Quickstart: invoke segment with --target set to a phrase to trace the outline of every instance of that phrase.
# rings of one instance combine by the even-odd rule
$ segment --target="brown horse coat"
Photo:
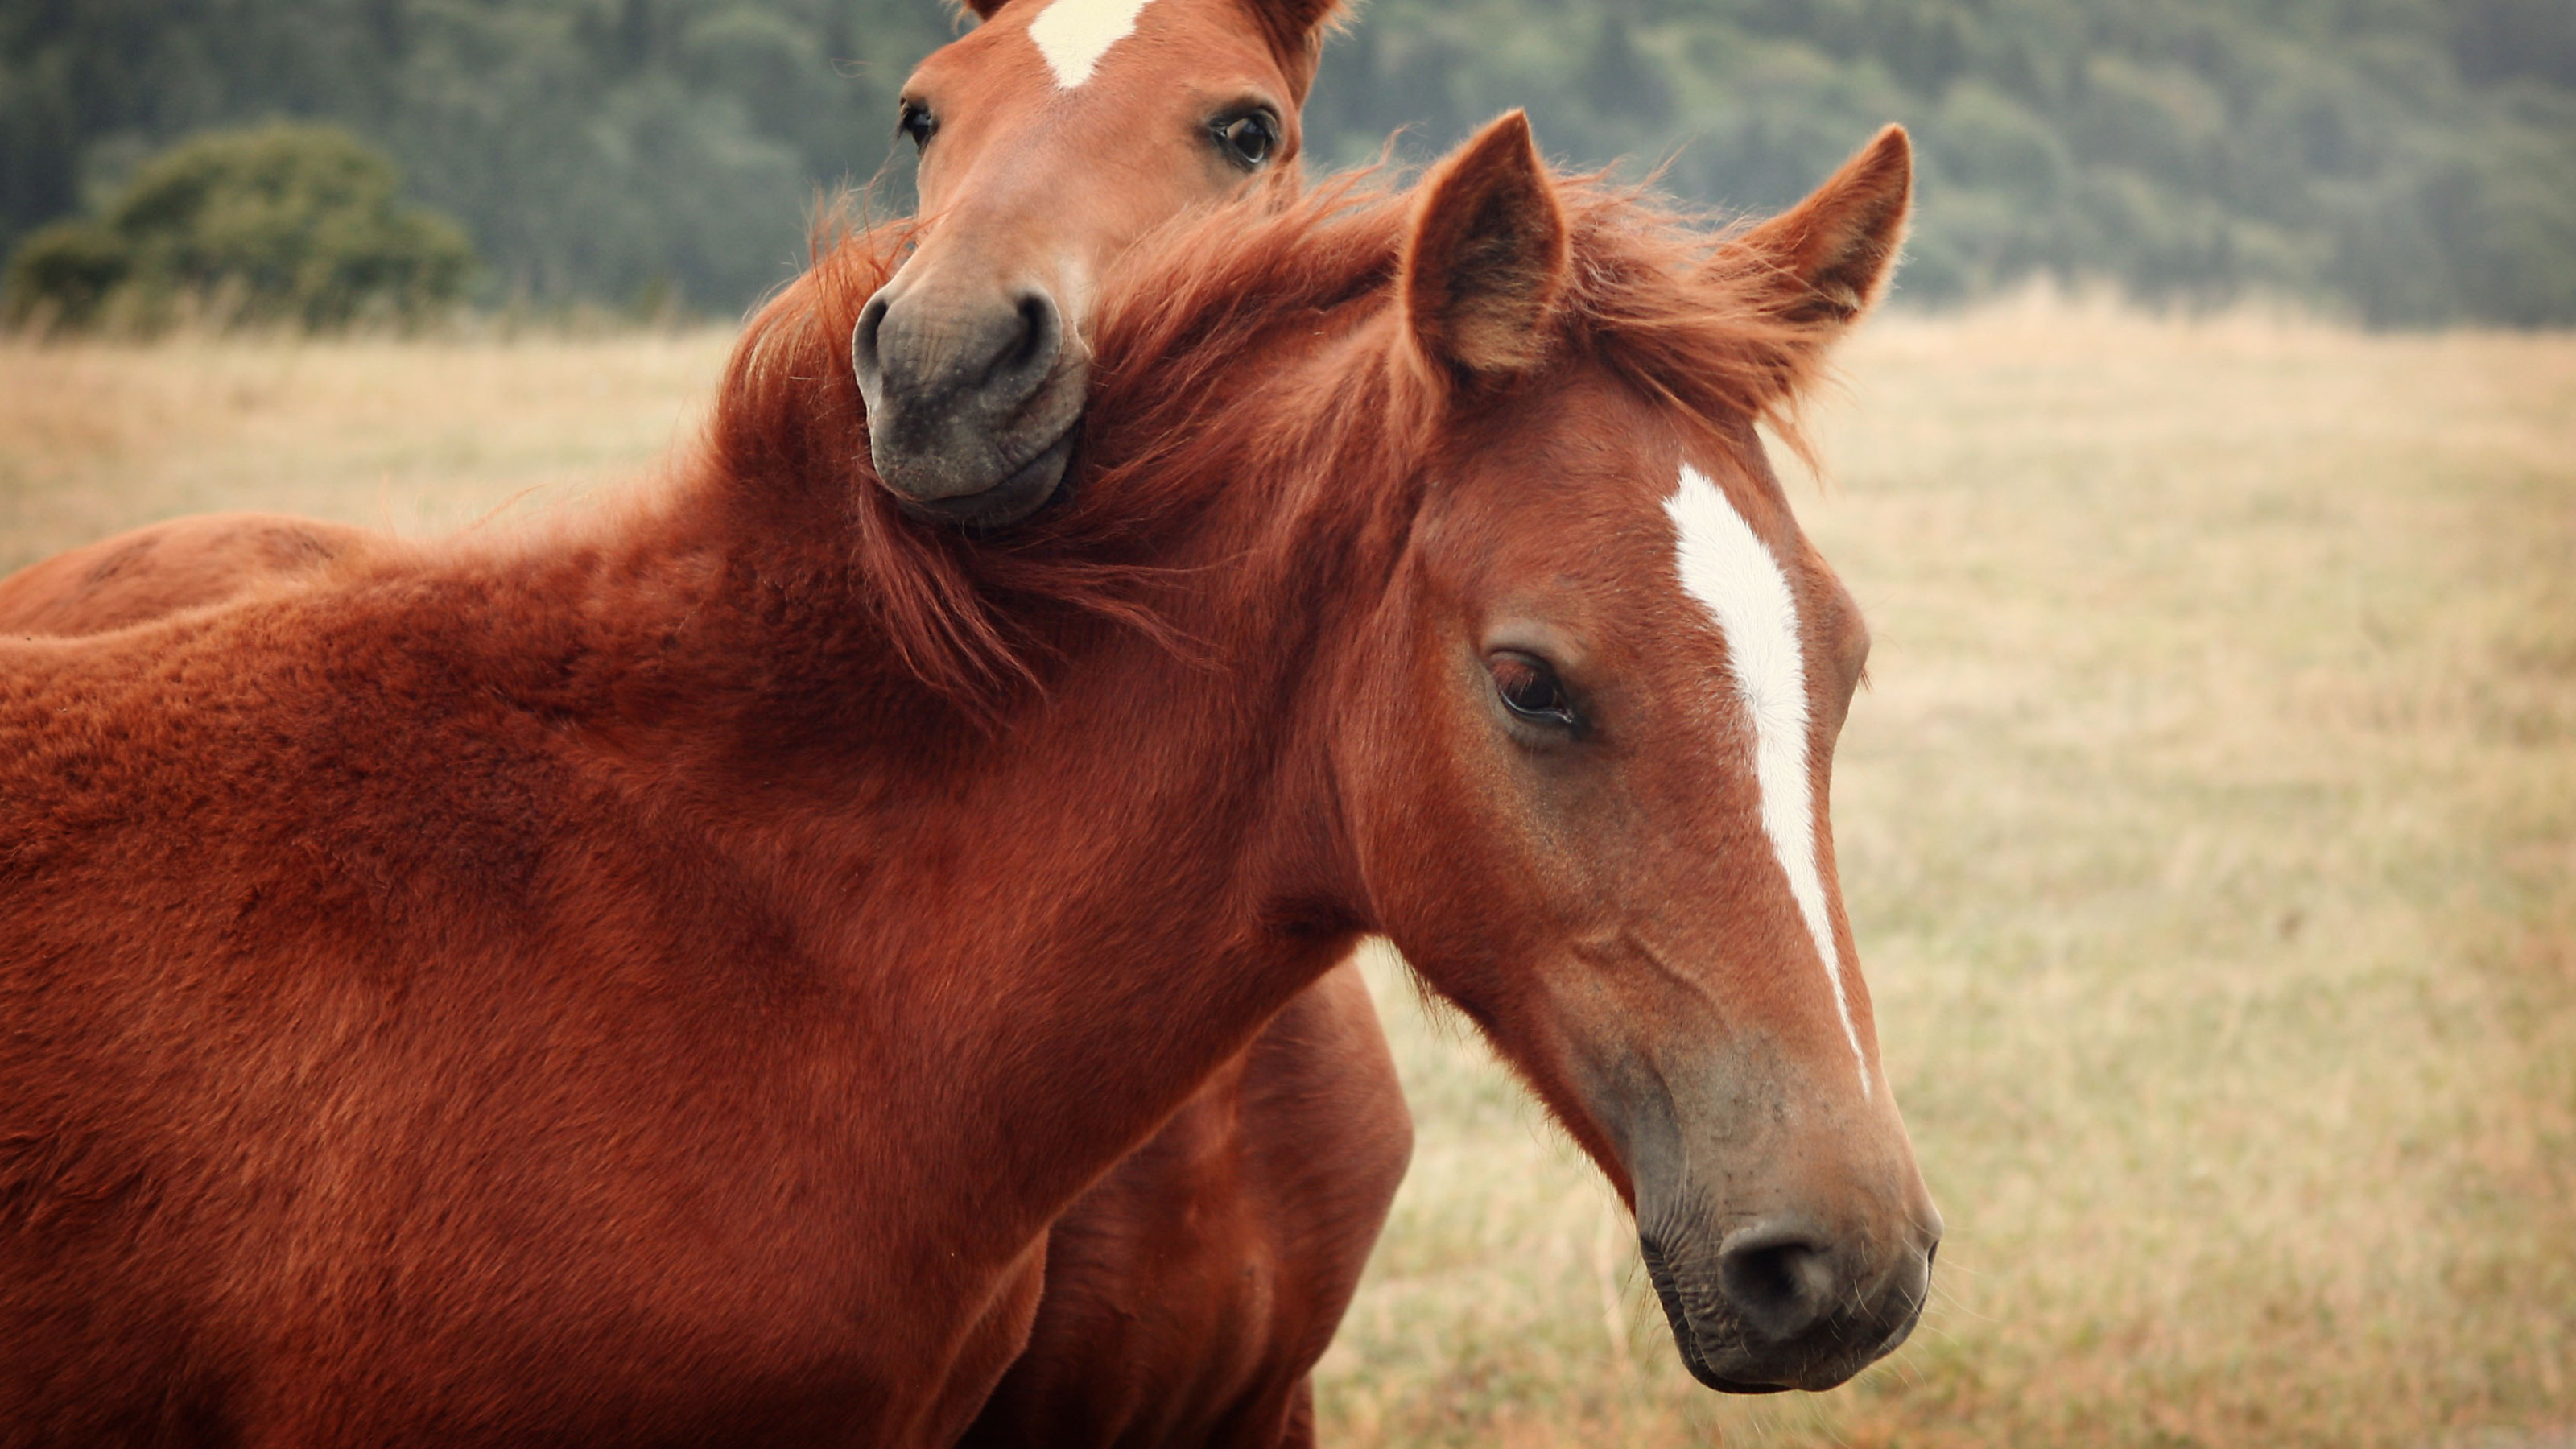
[[[1292,1010],[1296,1050],[1250,1048],[1182,1106],[1165,1132],[1074,1205],[1051,1250],[1033,1341],[1000,1386],[988,1417],[1035,1443],[1077,1444],[1076,1424],[1100,1442],[1267,1445],[1350,1297],[1409,1156],[1410,1124],[1371,1005],[1346,966]],[[1219,153],[1206,123],[1257,111],[1281,131],[1267,167],[1293,166],[1299,149],[1297,114],[1334,8],[1329,0],[1159,0],[1079,97],[1068,98],[1043,71],[1026,31],[1044,3],[976,4],[985,25],[934,55],[907,84],[907,108],[935,106],[947,132],[923,155],[923,201],[943,223],[914,247],[903,276],[915,309],[1011,311],[1012,287],[1052,283],[1076,332],[1088,324],[1074,283],[1161,220],[1253,182]],[[101,632],[317,575],[376,544],[366,530],[265,514],[176,519],[76,550],[0,579],[0,634],[75,635]],[[1084,349],[1066,347],[1054,386],[1078,396]],[[993,1424],[978,1424],[977,1442],[1005,1442]],[[1317,1100],[1340,1104],[1341,1119],[1311,1110]],[[1095,1331],[1104,1322],[1136,1325],[1125,1335]]]
[[[1937,1227],[1882,1080],[1827,850],[1806,922],[1765,841],[1742,701],[1724,691],[1727,640],[1676,579],[1665,489],[1676,462],[1775,571],[1823,668],[1788,674],[1819,752],[1783,788],[1822,799],[1821,759],[1858,673],[1857,621],[1745,441],[1878,287],[1904,209],[1906,150],[1892,132],[1804,207],[1690,270],[1703,242],[1631,204],[1545,178],[1516,120],[1477,140],[1412,199],[1213,219],[1105,314],[1102,424],[1076,500],[1003,548],[910,529],[873,490],[842,341],[882,259],[852,247],[773,305],[738,350],[707,446],[657,491],[582,529],[353,559],[306,586],[93,638],[0,645],[0,1333],[0,1431],[15,1441],[417,1444],[944,1443],[960,1431],[1027,1331],[1048,1225],[1365,932],[1383,931],[1493,1038],[1639,1210],[1685,1362],[1721,1387],[1838,1383],[1910,1329]],[[1281,353],[1284,393],[1218,385],[1252,347]]]
[[[1323,1354],[1357,1284],[1350,1244],[1373,1244],[1410,1151],[1411,1132],[1363,979],[1348,962],[1293,999],[1246,1051],[1230,1060],[1157,1135],[1124,1159],[1057,1221],[1049,1237],[1046,1292],[1030,1340],[962,1442],[971,1446],[1054,1445],[1310,1444],[1313,1438],[1310,1369]]]
[[[1303,1443],[1308,1369],[1329,1341],[1409,1155],[1409,1121],[1364,987],[1347,964],[1295,1001],[1264,1035],[1216,1071],[1145,1147],[1123,1159],[1073,1205],[966,1350],[959,1390],[936,1413],[952,1423],[994,1382],[994,1360],[1013,1361],[967,1438],[973,1443]],[[0,582],[0,631],[69,636],[107,632],[214,606],[262,612],[311,589],[304,618],[325,617],[342,591],[383,573],[401,574],[472,545],[419,548],[346,526],[261,515],[220,515],[155,525],[36,565]],[[40,1192],[52,1164],[0,1159],[1,1186]],[[227,624],[199,613],[176,621],[182,635]],[[129,1425],[74,1416],[79,1433],[113,1433]],[[167,1395],[185,1399],[190,1386],[173,1380]],[[1046,1290],[1037,1297],[1035,1269],[1044,1262]]]
[[[49,558],[0,578],[0,636],[77,636],[103,632],[232,599],[257,585],[303,582],[333,561],[364,550],[374,535],[350,526],[270,514],[230,513],[179,518],[143,527]]]
[[[1411,1124],[1373,1006],[1356,967],[1346,962],[1292,1002],[1252,1044],[1217,1070],[1152,1139],[1117,1164],[1053,1226],[1045,1254],[1045,1285],[1027,1341],[963,1441],[972,1444],[1303,1444],[1311,1435],[1309,1372],[1331,1340],[1410,1158]],[[254,594],[315,583],[390,541],[351,526],[272,515],[228,514],[177,519],[107,539],[0,578],[0,635],[76,636],[112,630]]]

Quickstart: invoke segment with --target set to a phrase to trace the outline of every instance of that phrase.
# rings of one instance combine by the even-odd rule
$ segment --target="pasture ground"
[[[1814,418],[1832,483],[1796,489],[1805,523],[1869,611],[1878,645],[1840,752],[1835,806],[1843,876],[1892,1076],[1949,1228],[1928,1320],[1903,1352],[1832,1395],[1722,1401],[1693,1387],[1678,1366],[1614,1200],[1453,1018],[1420,1009],[1391,960],[1375,976],[1421,1128],[1417,1162],[1359,1300],[1319,1377],[1327,1440],[1343,1445],[2287,1445],[2542,1449],[2576,1433],[2576,336],[2379,336],[2257,315],[2175,322],[2030,298],[1953,318],[1882,317],[1846,354],[1848,386]],[[419,531],[457,526],[525,492],[556,499],[626,475],[680,437],[709,395],[727,340],[705,333],[408,342],[185,340],[147,348],[0,342],[0,570],[149,519],[214,508],[262,506]]]

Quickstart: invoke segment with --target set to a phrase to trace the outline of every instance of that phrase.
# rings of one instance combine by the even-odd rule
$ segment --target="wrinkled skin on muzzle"
[[[1024,517],[1051,499],[1064,476],[1083,402],[1088,370],[1078,344],[1069,339],[1062,310],[1049,290],[1027,283],[1015,289],[943,287],[936,268],[910,269],[870,300],[853,338],[854,359],[870,420],[870,450],[881,480],[907,512],[923,518],[968,525],[1000,525]]]

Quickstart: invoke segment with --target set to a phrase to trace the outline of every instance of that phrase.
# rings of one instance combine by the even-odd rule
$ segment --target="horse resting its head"
[[[852,361],[870,413],[872,458],[885,485],[916,516],[989,527],[1022,518],[1053,497],[1070,455],[1086,389],[1087,341],[1096,276],[1143,233],[1180,212],[1233,195],[1256,177],[1292,165],[1300,150],[1299,113],[1336,0],[968,0],[984,24],[928,59],[904,86],[900,127],[919,147],[920,243],[896,276],[870,299],[851,334]]]
[[[1132,454],[1227,479],[1234,506],[1303,518],[1308,544],[1239,547],[1223,567],[1283,581],[1317,657],[1277,706],[1323,744],[1341,886],[1295,888],[1395,942],[1427,983],[1473,1018],[1634,1207],[1644,1258],[1688,1368],[1708,1386],[1745,1392],[1832,1387],[1904,1340],[1918,1317],[1941,1230],[1884,1073],[1837,881],[1827,807],[1830,758],[1868,650],[1859,609],[1800,531],[1753,427],[1783,422],[1833,342],[1884,288],[1910,203],[1910,146],[1891,126],[1798,208],[1717,239],[1605,184],[1551,177],[1517,114],[1494,124],[1436,169],[1375,244],[1367,215],[1264,240],[1254,219],[1232,269],[1217,226],[1186,227],[1170,244],[1199,254],[1116,288],[1105,309],[1093,427],[1104,466],[1065,512],[1077,518],[1120,488],[1111,460]],[[1218,427],[1189,413],[1266,395],[1269,428]],[[1230,294],[1262,296],[1268,330],[1228,337]],[[1139,364],[1178,340],[1206,355],[1205,377]],[[1341,510],[1356,517],[1316,534],[1313,518]],[[1258,358],[1258,386],[1229,381]]]
[[[1012,755],[1111,753],[1118,777],[1196,802],[1191,821],[1255,821],[1200,840],[1184,822],[1126,843],[1248,915],[1175,959],[1235,963],[1186,987],[1276,1005],[1363,932],[1382,933],[1498,1047],[1634,1208],[1644,1257],[1690,1371],[1726,1391],[1829,1388],[1903,1341],[1922,1309],[1940,1227],[1886,1079],[1838,885],[1827,805],[1831,753],[1868,652],[1858,608],[1800,530],[1754,428],[1787,423],[1830,348],[1884,288],[1910,204],[1910,147],[1891,127],[1797,208],[1718,237],[1609,185],[1550,176],[1516,115],[1490,126],[1407,193],[1259,197],[1153,233],[1104,276],[1078,491],[995,539],[920,529],[862,508],[880,586],[950,580],[876,603],[918,677],[963,689],[1010,671],[974,665],[961,641],[1035,630],[1032,672],[1079,660],[1012,724]],[[1187,640],[1184,659],[1052,632],[1077,614],[1010,601],[1082,599],[1123,566],[1164,589],[1162,638]],[[771,368],[757,325],[734,374],[746,404],[724,408],[746,460],[772,446],[781,412],[748,403],[765,388],[831,389],[824,358]],[[826,262],[816,327],[778,331],[830,345],[874,285]],[[792,456],[848,458],[856,410],[815,394],[802,407],[829,432]],[[1096,789],[1030,782],[1027,809],[1061,788],[1088,832],[1107,831]],[[1176,1030],[1168,1006],[1134,1030]],[[782,297],[778,323],[814,303]]]

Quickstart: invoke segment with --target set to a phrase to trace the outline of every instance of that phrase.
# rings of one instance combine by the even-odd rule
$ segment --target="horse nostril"
[[[879,334],[889,306],[884,294],[881,290],[866,303],[854,328],[851,341],[852,363],[857,376],[865,382],[882,377],[882,361],[879,351]]]
[[[1042,375],[1053,367],[1062,339],[1061,313],[1050,295],[1034,290],[1022,293],[1015,302],[1016,336],[997,358],[989,376],[996,378],[1036,373]]]
[[[1721,1286],[1728,1301],[1745,1323],[1774,1342],[1793,1338],[1816,1324],[1834,1306],[1835,1276],[1829,1253],[1795,1231],[1758,1225],[1733,1234],[1720,1253]]]

